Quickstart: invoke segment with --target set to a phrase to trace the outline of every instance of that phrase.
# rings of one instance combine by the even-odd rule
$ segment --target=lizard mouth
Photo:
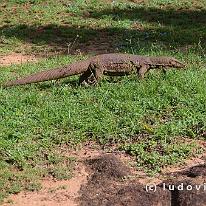
[[[186,65],[182,63],[180,64],[176,64],[176,67],[181,68],[185,67]]]
[[[182,68],[187,66],[183,63],[178,61],[171,61],[171,63],[170,61],[171,65],[177,68]]]

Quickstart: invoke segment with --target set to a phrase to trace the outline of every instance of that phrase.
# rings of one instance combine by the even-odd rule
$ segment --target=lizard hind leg
[[[91,72],[87,71],[85,71],[79,78],[79,85],[85,86],[89,86],[89,77],[91,76]]]
[[[89,85],[96,85],[100,79],[102,74],[101,69],[99,69],[99,67],[95,64],[90,64],[87,70],[80,76],[79,83],[82,85],[88,86]]]

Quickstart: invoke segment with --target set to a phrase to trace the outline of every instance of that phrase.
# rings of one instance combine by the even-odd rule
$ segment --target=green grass
[[[104,42],[112,38],[111,47],[116,48],[121,52],[149,55],[168,55],[173,56],[187,63],[187,68],[183,70],[169,70],[165,76],[161,71],[151,71],[145,80],[141,81],[134,76],[105,78],[97,87],[84,88],[77,85],[78,77],[72,77],[62,80],[6,89],[0,88],[0,190],[0,199],[11,193],[16,193],[23,189],[36,190],[40,188],[38,179],[50,175],[56,178],[70,178],[74,159],[66,156],[61,149],[65,144],[69,149],[84,141],[94,140],[102,144],[110,142],[116,143],[120,150],[123,150],[137,157],[137,166],[151,172],[159,172],[163,166],[177,163],[202,151],[194,141],[187,140],[205,139],[206,126],[206,69],[205,49],[206,29],[206,0],[196,1],[153,1],[137,4],[126,1],[116,1],[109,4],[95,0],[87,2],[83,1],[49,1],[3,0],[0,4],[0,9],[2,13],[0,17],[0,54],[14,52],[29,53],[41,55],[54,54],[60,51],[63,53],[67,52],[68,44],[73,43],[75,48],[83,49],[89,41],[95,41],[105,35]],[[38,63],[11,66],[1,68],[0,82],[37,71],[45,70],[70,63],[86,57],[82,56],[64,55],[43,60]]]

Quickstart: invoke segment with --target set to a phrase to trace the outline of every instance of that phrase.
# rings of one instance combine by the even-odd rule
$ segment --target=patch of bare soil
[[[157,192],[155,193],[151,191],[146,191],[143,185],[137,182],[125,180],[123,179],[132,175],[129,168],[118,159],[115,155],[111,154],[107,154],[94,159],[87,162],[87,165],[93,170],[93,174],[89,178],[87,184],[82,186],[80,192],[80,206],[99,206],[116,205],[114,206],[125,205],[135,206],[142,205],[169,205],[170,194],[166,189],[165,191],[159,187],[157,188]]]
[[[56,180],[51,178],[41,180],[42,189],[36,192],[32,192],[24,191],[17,194],[11,195],[5,200],[4,206],[9,206],[13,205],[18,206],[75,206],[79,205],[76,200],[79,195],[78,193],[82,185],[86,184],[87,180],[87,176],[90,174],[86,170],[85,165],[83,162],[87,159],[94,158],[102,154],[103,151],[93,147],[92,148],[90,144],[85,146],[82,150],[66,152],[68,156],[76,158],[77,162],[73,171],[74,175],[70,180]]]
[[[107,31],[99,33],[98,37],[94,37],[94,38],[83,43],[78,43],[72,42],[69,46],[68,44],[68,49],[67,53],[70,54],[89,54],[94,55],[101,54],[118,52],[118,50],[115,45],[115,40],[116,42],[117,38],[115,35],[109,35]]]
[[[72,206],[76,206],[78,205],[75,200],[78,196],[78,192],[80,189],[81,185],[86,183],[88,173],[85,170],[84,164],[83,166],[82,164],[80,169],[80,165],[77,166],[79,166],[75,171],[75,177],[74,177],[69,180],[63,180],[45,179],[41,181],[42,187],[43,188],[39,191],[33,192],[24,191],[17,194],[12,195],[7,199],[3,205],[4,206],[14,205],[17,206],[68,206],[68,205]]]
[[[42,190],[35,192],[22,192],[16,195],[11,195],[8,200],[12,200],[14,206],[34,205],[43,206],[61,205],[78,206],[110,206],[108,205],[121,206],[125,205],[134,206],[144,205],[147,206],[165,206],[169,205],[174,206],[201,206],[206,205],[206,197],[205,193],[206,189],[206,173],[205,154],[188,162],[180,167],[171,167],[155,178],[149,177],[143,172],[135,170],[134,164],[134,160],[127,155],[116,151],[107,153],[98,146],[92,143],[90,143],[77,151],[73,151],[67,152],[65,149],[65,153],[76,158],[76,166],[74,172],[74,177],[69,180],[58,181],[53,179],[42,180]],[[9,206],[9,203],[5,203],[4,206]]]
[[[7,55],[1,56],[0,57],[0,66],[9,66],[13,64],[21,64],[29,62],[36,62],[37,60],[38,59],[34,56],[30,55],[25,55],[18,53],[12,53]]]
[[[199,165],[189,168],[183,172],[179,172],[171,174],[170,178],[162,182],[159,186],[161,187],[169,190],[171,194],[171,205],[184,206],[205,206],[206,204],[206,194],[205,196],[206,190],[206,166],[204,163],[203,165]]]

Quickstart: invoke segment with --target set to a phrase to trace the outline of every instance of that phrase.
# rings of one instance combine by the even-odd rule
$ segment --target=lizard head
[[[171,67],[182,68],[186,66],[186,65],[174,58],[170,58],[169,60],[169,64]]]

